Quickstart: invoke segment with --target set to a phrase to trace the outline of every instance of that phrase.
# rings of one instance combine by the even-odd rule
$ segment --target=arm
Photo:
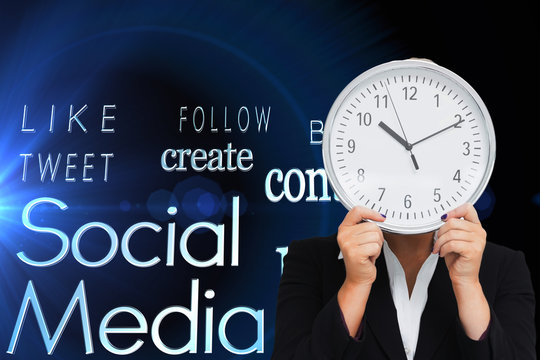
[[[376,271],[375,262],[381,252],[382,246],[384,240],[382,232],[376,224],[371,222],[362,222],[363,218],[378,221],[385,221],[384,216],[372,210],[362,207],[355,207],[349,211],[338,229],[337,241],[342,252],[346,271],[346,278],[339,291],[337,297],[338,303],[342,312],[349,334],[353,336],[357,333],[363,318],[371,287],[376,278]]]
[[[303,241],[293,241],[289,246],[288,252],[284,259],[284,268],[278,292],[275,328],[275,341],[272,359],[276,360],[295,359],[339,359],[352,340],[346,328],[343,324],[337,299],[337,295],[331,298],[327,304],[323,304],[320,269],[314,260],[309,242]]]
[[[382,233],[377,225],[368,222],[360,223],[362,219],[370,218],[379,221],[385,221],[381,215],[368,209],[358,207],[351,209],[338,229],[338,242],[343,254],[347,273],[347,277],[341,289],[324,305],[322,297],[322,277],[320,265],[317,261],[310,242],[302,241],[295,241],[290,244],[288,252],[284,259],[284,268],[278,292],[274,351],[272,359],[339,359],[350,350],[359,351],[364,342],[352,339],[351,335],[355,335],[362,320],[365,306],[371,285],[376,275],[375,260],[380,253],[382,242]]]
[[[535,310],[535,297],[530,275],[524,256],[522,252],[513,252],[511,257],[504,263],[501,273],[497,294],[491,309],[492,322],[489,328],[486,341],[490,347],[492,359],[517,359],[521,360],[536,359],[536,332],[534,320]]]
[[[371,289],[371,284],[359,285],[352,284],[346,280],[340,289],[337,296],[338,303],[342,313],[344,321],[350,335],[355,337],[358,340],[361,335],[362,330],[360,328]]]
[[[461,326],[457,329],[459,344],[462,352],[472,359],[508,359],[525,360],[536,359],[536,333],[534,320],[535,306],[535,298],[529,271],[522,252],[513,252],[511,257],[501,266],[497,294],[489,309],[491,321],[484,340],[478,341],[471,340]]]
[[[473,204],[467,203],[441,217],[446,223],[440,228],[437,240],[432,251],[445,258],[457,303],[459,318],[464,331],[471,340],[479,340],[488,328],[490,321],[490,309],[479,280],[479,273],[487,235],[481,224]]]
[[[535,300],[529,272],[522,253],[515,251],[501,267],[497,281],[497,291],[495,299],[492,304],[487,303],[479,278],[479,271],[485,244],[486,234],[482,227],[473,206],[468,204],[449,212],[445,223],[439,232],[439,238],[434,247],[434,251],[445,257],[458,307],[459,320],[457,330],[459,347],[465,358],[478,359],[535,359],[535,329],[534,322]]]

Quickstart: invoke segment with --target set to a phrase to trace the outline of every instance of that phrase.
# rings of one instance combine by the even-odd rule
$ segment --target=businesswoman
[[[535,302],[529,271],[522,253],[486,241],[486,234],[472,205],[466,204],[442,216],[445,223],[438,232],[416,235],[400,235],[382,232],[376,224],[385,220],[382,215],[364,207],[355,207],[347,213],[335,236],[293,241],[284,260],[284,267],[278,294],[273,360],[296,359],[453,359],[536,359],[534,314]]]

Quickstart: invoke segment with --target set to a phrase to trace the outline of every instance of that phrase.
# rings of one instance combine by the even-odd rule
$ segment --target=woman
[[[416,235],[403,235],[383,233],[375,223],[385,221],[384,216],[366,208],[356,207],[350,210],[339,227],[337,235],[292,242],[284,261],[284,268],[278,295],[274,350],[272,359],[454,359],[536,359],[534,313],[535,301],[529,272],[522,253],[486,241],[486,234],[472,205],[465,204],[440,218],[445,222],[438,232]]]

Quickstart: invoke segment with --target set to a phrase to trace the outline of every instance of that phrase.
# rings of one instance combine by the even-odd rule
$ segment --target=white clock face
[[[432,63],[419,60],[406,60],[392,62],[375,67],[361,75],[345,88],[332,107],[326,122],[323,143],[323,154],[325,167],[334,190],[347,208],[358,205],[373,209],[388,217],[380,226],[389,231],[401,233],[419,233],[431,231],[441,226],[442,215],[464,203],[476,201],[485,188],[493,167],[495,151],[495,141],[492,123],[486,108],[479,96],[464,80],[448,70]]]

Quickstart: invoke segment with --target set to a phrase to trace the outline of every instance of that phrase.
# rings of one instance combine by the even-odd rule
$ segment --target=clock
[[[325,123],[322,148],[324,165],[330,184],[344,206],[349,209],[356,205],[367,207],[385,215],[386,221],[378,224],[384,231],[405,234],[415,234],[433,231],[442,226],[441,216],[466,202],[475,203],[484,191],[492,172],[495,158],[495,136],[491,118],[485,105],[475,90],[464,79],[447,69],[428,60],[411,59],[388,62],[372,68],[361,74],[345,87],[332,105]]]

